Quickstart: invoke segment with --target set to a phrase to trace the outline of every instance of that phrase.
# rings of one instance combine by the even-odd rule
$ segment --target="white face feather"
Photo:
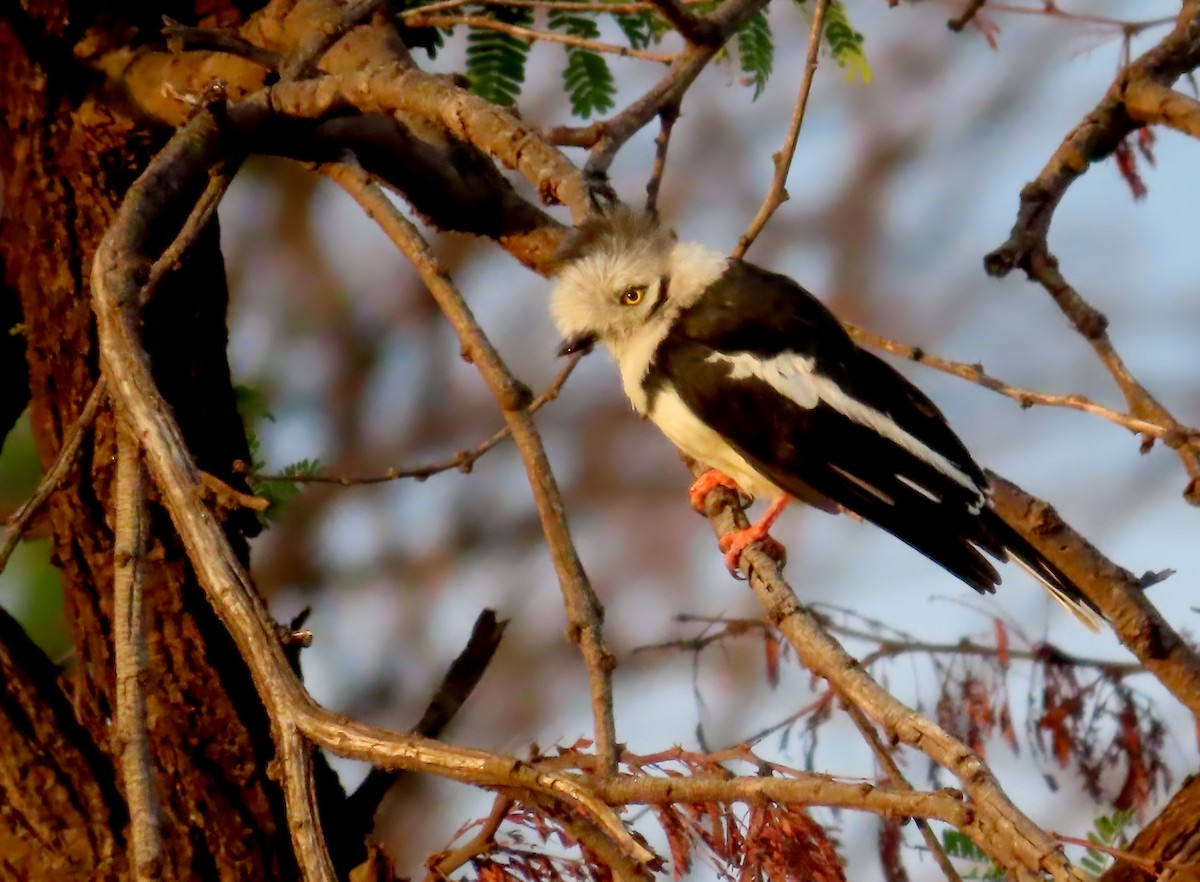
[[[593,332],[614,351],[645,324],[659,298],[662,281],[668,274],[669,252],[642,251],[622,254],[603,250],[585,256],[566,265],[561,271],[551,303],[551,314],[560,333],[566,338]],[[630,304],[624,300],[628,291],[640,291],[640,301]]]
[[[575,240],[568,247],[551,302],[551,315],[560,333],[567,339],[593,334],[623,363],[627,352],[635,351],[647,362],[681,310],[694,303],[703,291],[725,270],[724,257],[701,246],[677,243],[672,233],[643,215],[622,206],[594,218],[577,231]],[[640,292],[631,298],[627,292]]]

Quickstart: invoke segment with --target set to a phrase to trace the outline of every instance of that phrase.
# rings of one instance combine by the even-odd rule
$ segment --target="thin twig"
[[[903,790],[913,790],[912,786],[900,769],[891,753],[883,743],[878,732],[859,707],[843,697],[843,705],[885,772],[888,779],[894,787]],[[961,877],[947,856],[937,836],[925,818],[913,818],[928,848],[948,882],[962,882]]]
[[[604,178],[618,150],[657,115],[663,107],[680,102],[690,86],[718,52],[723,42],[756,14],[766,7],[768,0],[726,0],[719,8],[704,18],[719,29],[722,39],[719,43],[691,45],[679,54],[660,80],[638,99],[614,116],[582,128],[554,127],[543,133],[542,138],[551,144],[587,147],[590,151],[583,176],[585,180],[592,181]]]
[[[1128,35],[1136,35],[1145,30],[1172,24],[1177,20],[1175,16],[1165,16],[1141,20],[1124,20],[1098,14],[1073,12],[1054,6],[1050,14],[1044,0],[1036,6],[1023,6],[990,0],[989,7],[992,11],[1010,14],[1045,17],[1051,14],[1057,19],[1084,24],[1111,26]]]
[[[4,569],[33,516],[41,507],[60,487],[74,467],[81,450],[83,439],[90,428],[107,396],[105,381],[102,376],[93,388],[79,417],[69,431],[53,464],[43,477],[32,494],[8,520],[8,528],[0,545],[0,572]]]
[[[335,165],[325,169],[380,226],[413,264],[462,342],[464,352],[478,368],[500,406],[524,462],[550,552],[555,566],[568,615],[570,638],[579,645],[589,674],[597,750],[603,775],[615,775],[618,765],[613,711],[611,674],[616,662],[604,643],[602,632],[603,611],[580,562],[564,518],[561,496],[528,408],[532,397],[527,388],[513,377],[418,232],[359,167]]]
[[[740,260],[751,246],[767,222],[780,205],[789,198],[785,185],[794,155],[805,114],[806,106],[818,65],[824,18],[828,0],[817,0],[813,10],[804,74],[794,106],[788,132],[781,150],[773,155],[775,170],[774,177],[762,204],[731,254],[732,259]]]
[[[440,1],[406,9],[400,15],[405,19],[422,17],[426,15],[447,11],[469,5],[480,5],[490,7],[527,8],[538,10],[566,10],[580,12],[597,12],[609,14],[634,14],[655,9],[656,5],[648,0],[644,2],[572,2],[572,0],[438,0]],[[706,6],[711,4],[711,0],[682,0],[678,6],[685,8],[691,6]]]
[[[405,22],[410,26],[449,28],[460,26],[500,32],[530,42],[543,41],[578,47],[591,51],[665,64],[670,64],[675,58],[675,54],[650,51],[548,31],[533,29],[480,16],[452,16],[428,15]]]
[[[992,659],[1003,657],[1017,660],[1093,669],[1107,676],[1118,678],[1150,673],[1142,663],[1126,662],[1068,653],[1049,643],[1036,643],[1031,648],[1009,647],[1002,649],[982,644],[966,638],[953,643],[937,643],[911,639],[888,638],[873,632],[840,624],[822,615],[822,623],[830,632],[839,636],[872,643],[877,647],[861,657],[858,664],[868,668],[882,659],[911,654],[965,656]],[[723,626],[720,630],[709,632],[694,638],[683,638],[635,647],[631,652],[668,651],[700,652],[725,640],[773,627],[761,619],[708,616],[681,614],[674,617],[677,622]]]
[[[1200,876],[1200,863],[1149,859],[1133,853],[1127,850],[1086,839],[1063,834],[1051,831],[1051,835],[1064,844],[1080,846],[1109,855],[1122,862],[1136,866],[1155,879],[1163,877],[1164,872],[1169,870],[1183,874],[1183,879],[1193,879]]]
[[[129,860],[136,881],[151,882],[159,877],[162,848],[161,821],[147,733],[146,700],[142,678],[147,663],[146,626],[143,604],[143,565],[147,532],[146,483],[139,445],[127,426],[119,423],[116,479],[113,505],[115,520],[113,590],[113,634],[116,695],[114,726],[119,765],[130,817]]]
[[[367,485],[408,478],[423,480],[433,475],[454,469],[467,473],[478,459],[511,435],[511,426],[505,425],[472,449],[457,452],[455,456],[407,469],[391,469],[382,474],[358,476],[323,474],[303,475],[247,473],[249,478],[257,482],[322,483],[346,486]],[[544,391],[531,402],[528,411],[533,414],[558,397],[564,384],[585,353],[576,353],[569,357],[564,366]]]
[[[848,322],[843,322],[844,327],[857,342],[879,348],[893,354],[959,377],[1016,401],[1023,407],[1039,405],[1072,409],[1098,416],[1137,433],[1159,439],[1171,438],[1174,445],[1200,445],[1200,430],[1188,427],[1166,425],[1137,417],[1099,404],[1081,395],[1045,393],[1013,386],[987,373],[980,364],[971,364],[949,360],[932,354],[922,348],[902,343],[864,329]]]
[[[183,257],[217,212],[220,204],[225,195],[240,164],[238,160],[231,160],[212,171],[207,185],[173,241],[150,268],[140,296],[142,307],[151,300],[163,278],[170,272],[178,268]]]
[[[513,805],[513,800],[502,795],[497,797],[488,816],[483,822],[477,834],[465,843],[441,855],[435,864],[430,867],[424,882],[443,882],[448,879],[450,874],[469,861],[488,852],[495,843],[495,835]]]
[[[656,152],[651,174],[646,186],[647,195],[646,204],[646,212],[654,217],[658,217],[658,198],[662,180],[664,174],[668,148],[673,127],[679,116],[680,109],[678,103],[666,105],[659,113],[660,129],[655,141]]]
[[[947,24],[950,30],[957,32],[961,32],[975,17],[988,0],[966,0],[963,11],[957,16],[949,20]]]
[[[161,31],[168,41],[177,41],[181,50],[209,50],[241,57],[256,63],[269,70],[277,70],[282,63],[283,57],[278,53],[264,49],[242,37],[232,30],[187,26],[165,15],[162,18],[164,25]]]
[[[478,616],[466,645],[449,667],[420,720],[414,728],[414,733],[426,738],[438,738],[469,697],[486,671],[498,647],[507,625],[507,621],[498,621],[493,610],[485,609]],[[383,799],[402,773],[392,770],[374,768],[347,800],[346,810],[355,817],[350,826],[370,832],[374,815]]]

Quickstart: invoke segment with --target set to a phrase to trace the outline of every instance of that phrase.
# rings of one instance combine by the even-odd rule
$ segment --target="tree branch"
[[[3,541],[0,545],[0,572],[4,569],[30,521],[40,508],[62,485],[75,466],[82,448],[83,440],[108,396],[102,377],[91,392],[78,419],[69,431],[51,468],[46,472],[33,493],[9,519]]]
[[[1017,219],[1007,242],[983,258],[986,272],[1001,277],[1020,267],[1030,279],[1041,284],[1109,371],[1135,417],[1164,425],[1179,442],[1176,448],[1190,479],[1183,496],[1194,505],[1200,505],[1200,450],[1182,443],[1186,432],[1169,411],[1154,398],[1128,370],[1107,336],[1107,318],[1084,300],[1059,271],[1057,260],[1049,251],[1047,237],[1054,212],[1069,186],[1095,162],[1111,155],[1130,133],[1145,123],[1132,115],[1127,102],[1132,91],[1135,106],[1140,106],[1148,93],[1157,95],[1185,73],[1200,65],[1200,1],[1185,0],[1173,30],[1157,45],[1121,70],[1101,101],[1064,139],[1038,177],[1022,189]]]
[[[428,15],[406,22],[413,26],[450,28],[461,26],[504,33],[531,43],[541,41],[573,46],[595,52],[670,65],[675,56],[669,53],[656,52],[554,32],[525,27],[482,16],[460,16]]]
[[[1189,427],[1169,426],[1147,420],[1103,406],[1081,395],[1046,393],[1012,386],[986,372],[981,364],[970,364],[949,360],[932,354],[921,348],[908,345],[867,330],[845,321],[844,326],[855,342],[881,349],[895,355],[967,380],[1016,401],[1023,407],[1038,405],[1067,408],[1095,415],[1142,435],[1165,441],[1175,447],[1200,444],[1200,430]]]
[[[390,469],[382,474],[354,476],[327,474],[249,474],[254,481],[273,481],[295,483],[321,483],[345,486],[380,483],[407,478],[422,480],[436,474],[454,469],[466,473],[470,472],[475,462],[511,434],[511,427],[506,425],[469,450],[458,451],[455,456],[408,469]],[[533,415],[546,404],[557,398],[566,380],[574,370],[584,353],[576,353],[568,358],[564,366],[544,391],[530,402],[528,412]]]
[[[772,158],[775,168],[773,180],[758,211],[737,243],[730,256],[735,260],[742,259],[770,218],[782,203],[789,199],[785,185],[794,156],[808,101],[818,64],[825,13],[829,0],[817,0],[813,10],[804,72],[783,146]]]
[[[145,612],[143,606],[143,563],[148,529],[145,493],[145,477],[137,441],[123,424],[118,427],[117,470],[113,503],[115,518],[113,613],[116,702],[114,725],[119,764],[130,815],[129,856],[134,878],[140,882],[152,882],[160,877],[162,848],[161,821],[147,734],[146,699],[142,679],[147,660]]]
[[[658,115],[666,107],[679,104],[690,85],[713,58],[727,39],[752,17],[766,7],[768,0],[726,0],[719,8],[703,19],[715,28],[721,36],[720,42],[694,44],[675,58],[668,70],[655,86],[621,112],[610,118],[580,129],[553,127],[542,135],[550,144],[581,146],[591,148],[583,176],[588,181],[603,180],[617,152],[624,143]]]
[[[327,173],[350,193],[377,223],[415,267],[462,342],[464,355],[476,365],[500,406],[524,462],[567,609],[570,639],[579,645],[589,672],[597,749],[603,775],[616,773],[617,754],[612,703],[611,673],[616,662],[604,643],[602,632],[603,609],[590,584],[566,527],[560,493],[529,411],[531,397],[528,389],[514,378],[474,318],[458,291],[452,286],[416,230],[366,177],[347,166],[331,167]]]
[[[888,736],[919,750],[958,779],[972,813],[970,822],[958,828],[1019,882],[1033,882],[1048,874],[1054,879],[1086,882],[1086,877],[1069,863],[1058,844],[1013,805],[982,758],[931,720],[916,714],[884,689],[839,644],[808,609],[802,605],[772,559],[755,545],[743,552],[741,568],[749,574],[749,584],[769,620],[784,634],[802,664],[816,675],[825,678],[844,699],[853,703],[884,729]],[[746,520],[732,492],[719,488],[708,495],[706,511],[717,536],[746,526]],[[701,474],[705,467],[696,465],[694,473]]]
[[[995,510],[1063,571],[1099,608],[1121,641],[1172,695],[1200,719],[1200,655],[1190,647],[1146,597],[1138,579],[1114,563],[1063,521],[1053,507],[992,472],[988,472]]]

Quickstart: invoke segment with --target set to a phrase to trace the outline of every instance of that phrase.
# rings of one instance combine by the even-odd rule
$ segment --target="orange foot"
[[[783,546],[769,536],[769,530],[790,499],[786,495],[776,500],[760,520],[748,528],[724,534],[719,540],[719,549],[725,553],[725,563],[731,574],[737,574],[741,556],[747,547],[760,542],[764,544],[764,552],[781,561],[785,553]]]
[[[705,500],[709,493],[717,487],[724,487],[740,494],[740,488],[732,479],[717,469],[709,469],[694,482],[689,489],[689,498],[694,509],[702,514],[705,512]]]

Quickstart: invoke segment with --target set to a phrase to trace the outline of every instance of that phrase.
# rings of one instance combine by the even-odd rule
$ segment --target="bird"
[[[588,351],[599,341],[616,361],[624,391],[637,414],[650,420],[683,453],[710,468],[691,488],[692,504],[700,511],[708,491],[720,484],[771,504],[751,527],[726,533],[719,542],[729,569],[736,574],[742,552],[752,543],[770,540],[769,529],[790,501],[798,500],[831,513],[845,512],[878,526],[932,560],[980,593],[993,593],[1001,578],[990,558],[1020,565],[1089,629],[1098,630],[1099,610],[1080,588],[995,511],[986,476],[935,404],[888,363],[857,345],[828,307],[792,279],[696,243],[682,242],[656,216],[619,202],[596,209],[568,235],[559,253],[550,316],[564,339],[559,355]]]

